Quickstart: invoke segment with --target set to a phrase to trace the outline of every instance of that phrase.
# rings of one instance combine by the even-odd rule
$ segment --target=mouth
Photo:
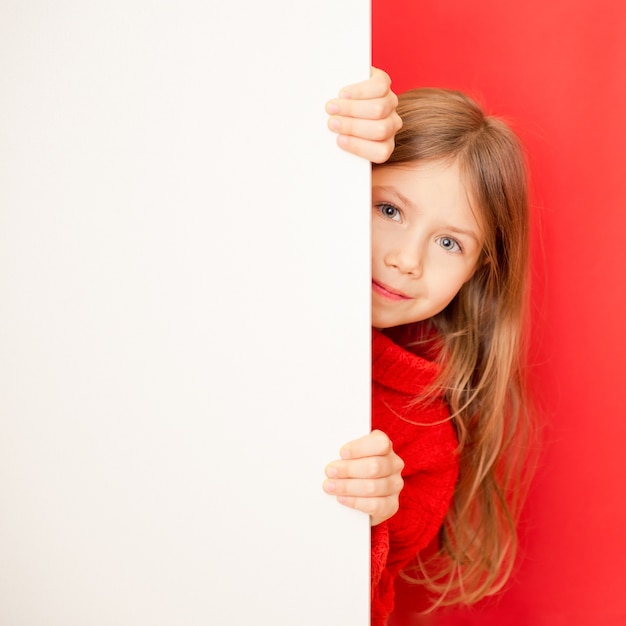
[[[385,298],[389,300],[397,301],[408,300],[413,299],[400,291],[396,290],[373,279],[372,280],[372,291]]]

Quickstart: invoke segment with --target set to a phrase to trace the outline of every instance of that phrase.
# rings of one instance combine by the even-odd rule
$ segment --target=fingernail
[[[346,91],[347,90],[343,90],[339,93],[339,97],[343,99],[350,99],[351,97],[350,92]]]
[[[326,469],[326,475],[330,478],[336,478],[338,473],[337,468],[331,466]]]
[[[347,497],[345,496],[337,496],[337,501],[341,504],[346,504],[347,502]]]
[[[324,483],[324,490],[329,493],[334,493],[336,490],[336,485],[334,481],[330,480],[326,480]]]
[[[329,127],[334,131],[339,131],[340,129],[340,124],[338,120],[336,119],[331,119],[329,123]]]
[[[328,102],[326,106],[326,112],[332,115],[338,113],[339,111],[339,107],[337,103],[335,102]]]
[[[350,452],[348,449],[342,448],[340,451],[340,455],[342,459],[349,459],[351,455],[350,456]]]

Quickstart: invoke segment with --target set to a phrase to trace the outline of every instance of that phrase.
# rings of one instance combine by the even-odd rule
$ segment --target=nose
[[[404,274],[408,274],[414,277],[418,277],[422,275],[423,269],[423,252],[422,245],[416,241],[414,237],[402,237],[397,239],[392,247],[388,252],[385,259],[386,264]]]

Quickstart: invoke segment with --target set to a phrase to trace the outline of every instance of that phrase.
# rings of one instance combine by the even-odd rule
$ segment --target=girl
[[[394,111],[396,100],[385,73],[375,69],[370,80],[347,88],[327,106],[330,128],[339,134],[339,146],[376,162],[372,174],[372,434],[343,446],[339,459],[327,465],[324,489],[344,504],[370,514],[372,527],[372,625],[384,625],[392,611],[394,581],[400,572],[429,590],[433,607],[475,601],[500,589],[510,574],[516,550],[515,525],[521,502],[524,454],[528,425],[523,378],[522,345],[528,262],[528,206],[525,161],[516,137],[502,121],[485,115],[478,105],[461,93],[437,89],[416,89],[400,96],[397,112],[403,123],[393,142],[391,134],[399,124]]]

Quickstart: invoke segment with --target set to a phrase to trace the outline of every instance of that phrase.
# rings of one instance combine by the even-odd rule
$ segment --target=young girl
[[[337,133],[340,147],[378,163],[372,173],[372,434],[344,445],[339,459],[327,465],[324,489],[343,503],[372,516],[372,625],[385,625],[393,607],[394,580],[401,572],[430,591],[431,606],[472,603],[500,589],[510,574],[516,551],[515,525],[521,502],[524,454],[528,424],[523,379],[522,342],[528,266],[528,208],[525,160],[516,137],[502,121],[485,115],[478,105],[461,93],[438,89],[419,89],[400,95],[397,111],[403,126],[397,134],[396,99],[385,73],[375,69],[370,80],[345,88],[339,98],[328,103],[329,127]]]

